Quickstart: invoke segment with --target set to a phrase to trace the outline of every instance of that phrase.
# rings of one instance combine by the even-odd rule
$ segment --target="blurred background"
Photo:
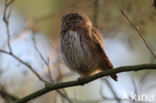
[[[121,15],[119,6],[116,0],[39,0],[16,0],[9,6],[8,11],[11,7],[12,11],[8,21],[9,22],[10,42],[13,54],[17,56],[21,60],[32,67],[44,80],[39,80],[27,66],[8,54],[0,52],[0,103],[8,103],[14,100],[25,96],[44,87],[46,81],[50,83],[56,83],[65,81],[76,80],[79,76],[78,74],[70,72],[66,66],[65,66],[60,57],[58,46],[58,40],[60,29],[61,18],[64,14],[72,12],[78,12],[85,13],[90,19],[95,27],[97,27],[101,33],[103,37],[105,45],[105,51],[115,67],[147,63],[152,63],[156,62],[138,34],[125,18]],[[50,92],[29,102],[32,103],[133,103],[155,103],[156,99],[156,72],[151,70],[150,71],[128,72],[118,74],[118,83],[109,78],[103,78],[82,86],[67,88],[62,90]],[[140,30],[154,52],[156,53],[156,10],[154,6],[152,6],[153,0],[120,0],[126,14],[131,18],[131,20],[140,27]],[[0,0],[0,50],[10,51],[7,44],[7,29],[6,24],[3,20],[4,16],[5,0]]]

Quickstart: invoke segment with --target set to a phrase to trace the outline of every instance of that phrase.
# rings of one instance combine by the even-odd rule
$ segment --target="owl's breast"
[[[76,32],[72,31],[68,31],[70,32],[67,32],[64,36],[61,41],[61,50],[64,62],[68,65],[70,69],[75,69],[80,67],[81,65],[82,64],[87,63],[88,59],[89,61],[90,55],[90,51],[82,36],[83,35],[80,35]]]

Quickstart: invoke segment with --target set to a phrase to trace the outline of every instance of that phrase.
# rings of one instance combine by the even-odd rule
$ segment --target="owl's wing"
[[[97,49],[95,51],[101,55],[99,56],[103,58],[100,59],[102,60],[101,65],[102,63],[101,68],[104,70],[109,69],[113,69],[113,66],[106,54],[104,50],[104,43],[101,35],[99,31],[94,28],[91,29],[91,34],[93,38],[93,40],[90,40],[95,43],[95,47],[93,48]],[[117,75],[115,74],[111,74],[113,75],[109,75],[116,81],[117,81]]]
[[[95,47],[94,48],[98,50],[99,54],[100,52],[103,53],[104,53],[104,44],[103,39],[100,33],[96,28],[92,28],[91,31],[91,36],[92,36],[91,40],[95,45],[94,44]]]
[[[76,27],[74,31],[78,32],[77,33],[81,38],[81,40],[87,44],[93,57],[92,59],[98,59],[99,67],[100,68],[104,71],[104,70],[108,69],[112,69],[113,67],[113,66],[106,54],[104,50],[104,44],[103,39],[99,31],[94,28],[90,28],[86,26],[79,26],[77,27]],[[113,79],[117,81],[117,77],[116,74],[111,74],[113,75],[110,75]]]
[[[93,42],[94,46],[93,50],[94,48],[94,53],[96,50],[97,56],[99,54],[101,58],[102,56],[102,61],[104,62],[102,62],[104,66],[103,68],[106,69],[108,68],[109,70],[111,68],[112,70],[113,66],[106,54],[104,50],[104,42],[102,36],[99,31],[95,28],[93,28],[91,29],[91,33],[92,39],[91,37],[91,42]]]
[[[103,39],[100,33],[97,29],[88,27],[89,26],[84,26],[80,25],[82,26],[78,26],[74,28],[73,27],[73,31],[76,31],[77,33],[81,38],[81,40],[87,44],[89,48],[92,53],[92,55],[96,58],[100,58],[98,57],[105,59],[104,61],[105,63],[108,67],[109,68],[113,68],[113,67],[105,53],[104,48],[104,44]],[[108,64],[108,65],[106,64],[107,62]]]
[[[101,35],[99,31],[94,28],[91,28],[87,26],[85,26],[79,25],[81,26],[76,26],[72,28],[72,31],[76,32],[81,38],[81,40],[87,44],[88,46],[89,44],[89,48],[92,49],[93,52],[102,53],[104,53],[104,43]]]

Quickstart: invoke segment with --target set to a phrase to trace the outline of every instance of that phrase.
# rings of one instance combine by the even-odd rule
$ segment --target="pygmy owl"
[[[60,38],[59,42],[60,46],[60,51],[62,55],[63,59],[65,63],[69,68],[71,70],[79,73],[80,75],[80,79],[85,78],[98,72],[100,72],[104,71],[108,69],[113,69],[113,66],[106,54],[104,50],[104,43],[101,35],[99,31],[94,27],[89,19],[86,15],[78,13],[69,13],[62,17],[61,26]],[[109,75],[116,81],[117,81],[117,77],[116,74],[111,74],[113,75]]]

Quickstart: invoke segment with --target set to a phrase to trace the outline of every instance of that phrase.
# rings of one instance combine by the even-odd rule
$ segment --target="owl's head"
[[[89,19],[86,15],[78,13],[70,13],[68,14],[67,14],[62,17],[62,21],[61,28],[64,29],[65,29],[71,26],[80,25],[84,25],[91,26],[92,25]]]

